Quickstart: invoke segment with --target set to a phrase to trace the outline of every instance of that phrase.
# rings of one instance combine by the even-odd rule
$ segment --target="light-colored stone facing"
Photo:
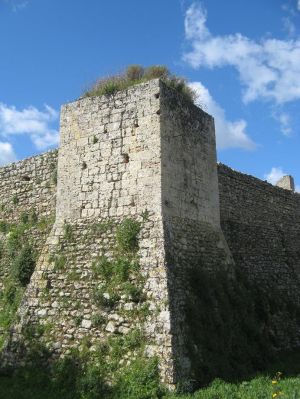
[[[29,158],[0,168],[0,219],[9,222],[18,221],[23,212],[31,213],[34,210],[39,218],[47,217],[53,214],[55,208],[56,184],[57,150],[53,150],[45,153],[38,156]]]
[[[293,177],[289,175],[285,175],[287,176],[283,176],[276,184],[276,186],[286,189],[286,190],[295,191],[295,186]]]

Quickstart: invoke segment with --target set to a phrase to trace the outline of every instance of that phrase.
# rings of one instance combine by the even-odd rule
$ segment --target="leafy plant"
[[[127,252],[133,252],[137,251],[138,247],[138,235],[141,229],[141,224],[137,221],[130,218],[126,218],[117,228],[116,233],[116,240],[119,247],[122,251]]]
[[[30,279],[35,267],[35,254],[32,248],[29,244],[25,244],[17,256],[12,265],[12,274],[21,285],[25,286],[29,283]]]
[[[75,326],[79,327],[80,326],[83,319],[83,316],[81,315],[79,316],[75,316],[74,319]]]
[[[68,241],[71,241],[74,237],[73,228],[71,224],[65,222],[63,228],[64,239]]]
[[[26,224],[29,222],[29,214],[26,212],[22,212],[20,217],[21,223]]]
[[[10,258],[14,258],[19,251],[22,246],[25,239],[24,234],[24,233],[26,229],[26,225],[22,224],[18,224],[20,225],[14,225],[10,227],[10,231],[7,235],[7,248]]]
[[[120,299],[120,295],[117,293],[112,291],[108,292],[107,293],[108,290],[104,288],[95,288],[93,292],[93,299],[95,304],[101,307],[109,309],[113,309],[117,303]]]
[[[93,315],[91,319],[92,323],[93,326],[95,327],[99,327],[103,325],[106,321],[107,320],[106,317],[99,313],[94,315]]]
[[[53,184],[57,185],[57,169],[55,168],[52,173],[51,179],[52,179]]]
[[[3,220],[0,220],[0,232],[4,233],[4,234],[8,232],[10,227],[10,224]]]
[[[19,203],[19,199],[17,195],[15,194],[12,199],[13,204],[16,205]]]
[[[35,210],[32,210],[30,217],[30,220],[33,225],[35,225],[38,221],[38,216]]]

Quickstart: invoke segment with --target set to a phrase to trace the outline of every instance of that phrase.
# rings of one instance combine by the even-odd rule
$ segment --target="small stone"
[[[61,347],[61,342],[57,342],[53,343],[53,349],[60,349]]]
[[[83,319],[81,325],[83,328],[90,329],[92,324],[91,320]]]
[[[42,309],[37,312],[38,316],[43,317],[47,315],[47,310],[46,309]]]
[[[122,326],[121,325],[118,329],[118,332],[125,335],[129,333],[128,332],[130,331],[130,328]]]
[[[116,331],[116,327],[114,323],[110,321],[107,325],[105,330],[109,332],[114,333]]]

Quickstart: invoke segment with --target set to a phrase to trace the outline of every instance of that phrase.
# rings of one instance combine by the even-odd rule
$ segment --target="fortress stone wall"
[[[246,275],[248,279],[268,292],[276,292],[279,297],[285,298],[288,307],[299,306],[300,302],[299,288],[300,280],[300,194],[277,187],[253,177],[235,171],[224,165],[218,164],[218,170],[221,216],[221,225],[237,267]],[[287,324],[292,323],[292,318],[281,320],[279,315],[275,334],[279,340],[278,345],[292,348],[300,345],[299,322],[290,328],[290,334],[286,334]],[[278,310],[274,310],[275,315]]]
[[[187,388],[207,381],[214,376],[222,376],[233,364],[229,365],[235,346],[232,326],[241,316],[235,310],[240,300],[238,291],[241,286],[237,277],[241,273],[264,290],[273,290],[274,286],[287,297],[286,303],[273,311],[271,319],[258,321],[259,334],[274,335],[274,346],[278,349],[299,346],[298,296],[300,263],[299,250],[299,195],[239,173],[216,163],[216,150],[213,118],[181,97],[178,93],[159,80],[153,80],[111,96],[85,98],[63,106],[61,111],[60,146],[58,153],[50,152],[0,169],[0,198],[3,203],[1,219],[16,223],[24,212],[37,211],[38,221],[55,214],[55,220],[49,220],[48,229],[41,232],[36,225],[24,233],[35,243],[35,237],[40,237],[39,245],[34,244],[39,253],[36,268],[26,289],[15,320],[9,331],[3,353],[4,364],[15,364],[22,353],[15,350],[18,342],[24,342],[24,333],[31,326],[43,326],[44,335],[40,338],[54,356],[62,356],[88,340],[91,351],[100,344],[138,330],[144,334],[146,356],[158,356],[162,380],[170,386],[181,384]],[[138,258],[141,276],[130,276],[130,285],[140,284],[143,294],[138,300],[116,288],[117,299],[112,307],[99,306],[94,295],[104,287],[103,277],[95,274],[95,264],[104,256],[111,261],[118,253],[115,237],[119,224],[129,218],[140,223]],[[250,291],[244,309],[252,308],[253,317],[257,317]],[[276,327],[280,318],[290,322],[286,331]],[[229,349],[223,356],[217,338],[225,342]],[[8,269],[1,277],[4,291]],[[293,304],[293,314],[290,318],[288,304]],[[111,299],[112,293],[104,292],[105,299]],[[212,370],[212,357],[219,366]],[[232,323],[229,328],[225,321],[228,316]],[[226,301],[227,317],[223,308]],[[5,243],[4,233],[0,238]]]
[[[49,152],[14,163],[4,167],[0,168],[0,214],[1,220],[10,221],[18,220],[23,212],[31,212],[35,211],[40,217],[45,217],[49,216],[55,212],[55,207],[57,168],[57,149]]]

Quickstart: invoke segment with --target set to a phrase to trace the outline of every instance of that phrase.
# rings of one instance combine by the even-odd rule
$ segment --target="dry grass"
[[[124,90],[136,84],[146,82],[150,80],[159,78],[165,82],[169,86],[181,93],[187,100],[194,102],[195,98],[195,92],[187,85],[187,81],[183,78],[171,74],[167,67],[160,65],[155,65],[145,68],[139,65],[129,65],[123,73],[116,75],[102,78],[96,81],[89,89],[84,92],[83,97],[102,96],[102,95],[111,96],[115,94],[119,91]]]

